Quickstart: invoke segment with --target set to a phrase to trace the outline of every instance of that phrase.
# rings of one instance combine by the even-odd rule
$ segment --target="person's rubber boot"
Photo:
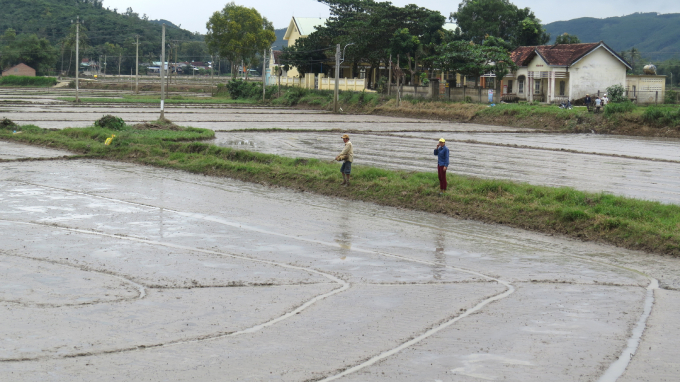
[[[346,187],[350,185],[350,176],[348,173],[347,178],[345,185]]]
[[[343,186],[347,184],[347,179],[346,174],[343,173],[342,176],[343,176],[343,180],[341,184]]]

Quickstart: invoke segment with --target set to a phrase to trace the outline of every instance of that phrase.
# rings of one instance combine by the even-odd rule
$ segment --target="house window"
[[[563,96],[565,95],[565,81],[560,81],[560,94],[558,95]]]
[[[512,93],[513,85],[513,80],[508,80],[507,83],[507,93]]]
[[[539,80],[535,80],[535,94],[540,94],[540,89],[541,81]]]
[[[524,90],[525,78],[524,76],[520,76],[518,79],[518,93],[520,94],[524,94]]]

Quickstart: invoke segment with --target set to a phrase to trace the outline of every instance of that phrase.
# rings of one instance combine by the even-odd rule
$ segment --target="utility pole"
[[[338,114],[338,108],[339,86],[340,63],[340,44],[337,44],[336,49],[336,58],[335,77],[334,100],[334,113]]]
[[[139,35],[136,35],[136,57],[135,76],[135,94],[139,94],[138,87],[138,77],[139,57]]]
[[[76,91],[75,102],[80,102],[79,95],[79,68],[80,64],[79,59],[79,24],[80,24],[79,20],[79,16],[77,16],[76,27],[76,62],[75,81]]]
[[[213,96],[213,80],[214,66],[215,64],[214,59],[214,55],[211,55],[211,77],[210,84],[211,96]]]
[[[164,92],[165,88],[164,89],[165,56],[165,25],[163,22],[162,27],[162,47],[161,58],[160,73],[161,93],[161,97],[160,106],[161,110],[160,115],[160,120],[163,121],[164,119],[164,104],[165,96]]]
[[[263,102],[265,101],[266,87],[266,54],[267,50],[265,48],[263,51],[263,57],[262,74],[262,78],[263,86],[262,90]]]

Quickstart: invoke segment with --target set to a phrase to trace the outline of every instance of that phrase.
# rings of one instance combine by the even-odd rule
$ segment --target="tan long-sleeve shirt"
[[[345,145],[341,153],[340,152],[340,156],[345,156],[345,161],[352,162],[353,162],[353,148],[352,144],[349,140]]]

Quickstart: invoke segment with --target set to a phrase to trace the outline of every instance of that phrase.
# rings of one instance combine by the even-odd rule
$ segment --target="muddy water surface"
[[[341,370],[352,370],[342,379],[367,381],[462,380],[477,378],[526,381],[596,380],[617,357],[642,312],[650,277],[658,278],[668,294],[659,304],[671,305],[678,297],[680,264],[677,260],[422,213],[392,209],[221,179],[118,163],[81,160],[0,164],[0,227],[0,266],[22,269],[12,277],[12,288],[0,288],[0,320],[11,323],[0,328],[1,356],[0,380],[30,381],[83,379],[111,380],[145,378],[152,380],[221,380],[227,372],[231,379],[302,381],[338,377]],[[667,361],[655,360],[661,372],[671,367]],[[669,316],[652,314],[661,325]]]
[[[540,185],[557,186],[566,186],[590,192],[605,192],[643,199],[680,204],[680,164],[648,160],[573,153],[541,149],[550,147],[542,143],[543,134],[531,136],[521,139],[535,148],[520,148],[456,142],[448,143],[451,153],[449,171],[459,174],[494,179],[504,179]],[[436,171],[436,157],[432,154],[437,139],[405,138],[390,136],[356,134],[351,136],[355,152],[355,164],[410,171]],[[237,148],[294,157],[301,157],[331,160],[342,150],[342,143],[337,134],[319,133],[239,133],[218,133],[215,143],[220,146]],[[662,143],[654,142],[645,145],[649,149],[639,154],[653,157],[675,158],[678,146],[673,142]],[[564,145],[607,154],[607,150],[597,148],[595,143],[583,143],[579,146],[573,143]],[[634,142],[623,140],[621,146],[634,146]],[[488,134],[473,135],[483,140]],[[451,134],[454,139],[459,135]],[[628,152],[624,149],[618,152]]]

